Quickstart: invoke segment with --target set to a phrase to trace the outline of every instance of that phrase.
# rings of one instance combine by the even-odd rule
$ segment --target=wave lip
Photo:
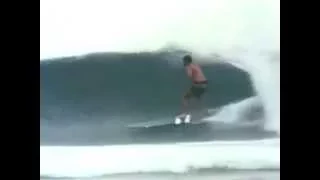
[[[161,172],[184,173],[191,170],[212,169],[226,169],[249,170],[272,169],[280,169],[280,139],[274,139],[268,140],[233,142],[189,143],[149,145],[130,145],[110,146],[98,147],[100,146],[77,147],[40,147],[40,176],[61,177],[95,177],[103,175],[134,173],[152,173]]]

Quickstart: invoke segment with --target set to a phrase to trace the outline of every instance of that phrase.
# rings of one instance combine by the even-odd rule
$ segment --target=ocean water
[[[40,144],[40,174],[41,178],[70,177],[110,178],[116,175],[155,173],[159,173],[165,177],[171,172],[170,178],[183,174],[188,174],[204,170],[208,172],[225,171],[229,172],[258,170],[269,171],[280,170],[280,154],[279,147],[280,141],[276,132],[264,130],[265,111],[261,99],[256,94],[249,73],[242,69],[222,61],[216,61],[212,63],[201,63],[209,82],[209,89],[203,100],[203,105],[208,109],[220,108],[218,113],[208,118],[208,123],[199,125],[181,126],[170,125],[154,128],[129,129],[128,125],[135,123],[153,120],[164,121],[172,120],[180,109],[182,95],[190,86],[181,63],[181,55],[187,51],[172,51],[174,52],[132,53],[102,53],[76,57],[61,58],[49,61],[40,61],[40,68],[41,77],[40,84],[40,120],[41,124],[40,131],[41,135]]]
[[[132,1],[124,0],[114,1],[96,0],[92,1],[84,0],[41,0],[40,5],[40,125],[40,179],[118,179],[176,179],[267,180],[280,179],[280,22],[280,0],[203,0],[199,1],[167,0],[158,1],[138,0]],[[127,125],[149,121],[170,121],[180,110],[182,96],[191,83],[186,78],[181,62],[181,56],[191,53],[195,60],[202,66],[209,81],[209,89],[203,100],[203,105],[210,110],[218,110],[217,114],[204,119],[208,122],[200,125],[176,126],[170,125],[156,128],[140,129],[130,129]]]

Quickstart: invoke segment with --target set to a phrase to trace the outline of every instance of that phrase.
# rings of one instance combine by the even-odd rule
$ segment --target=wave
[[[129,131],[126,126],[132,123],[155,119],[168,120],[179,108],[179,102],[181,95],[188,86],[180,60],[180,53],[112,53],[88,55],[80,58],[74,57],[51,61],[40,61],[41,80],[40,84],[41,96],[41,117],[40,176],[48,178],[57,177],[98,177],[119,174],[160,173],[187,173],[205,171],[211,171],[280,170],[280,138],[268,139],[276,137],[275,133],[266,131],[260,126],[265,114],[261,98],[255,94],[249,75],[246,71],[229,64],[219,62],[202,64],[210,82],[210,88],[203,103],[210,109],[218,108],[219,112],[214,116],[208,118],[209,124],[187,128],[175,128],[169,127],[147,130]],[[259,122],[257,127],[253,122]]]
[[[85,56],[80,61],[75,58],[64,58],[59,60],[48,62],[40,62],[40,68],[41,78],[40,83],[41,95],[41,117],[48,120],[55,121],[64,121],[61,116],[85,114],[101,114],[111,116],[129,115],[131,117],[134,115],[153,116],[160,113],[176,112],[180,109],[181,98],[184,92],[188,89],[190,85],[184,71],[179,54],[171,53],[138,53],[136,54],[124,53],[119,54],[107,53],[106,54],[92,55]],[[248,73],[229,64],[225,63],[215,63],[202,65],[209,80],[209,90],[204,99],[204,103],[210,107],[216,107],[234,101],[246,98],[254,95],[253,90]],[[68,109],[64,111],[61,109]]]
[[[40,95],[41,145],[62,145],[71,144],[75,145],[110,144],[125,144],[183,141],[212,140],[213,136],[216,140],[233,139],[260,138],[266,136],[266,132],[252,128],[244,127],[227,131],[211,126],[194,126],[188,129],[167,127],[160,129],[148,131],[132,131],[127,128],[129,124],[153,120],[162,120],[167,121],[173,118],[180,109],[182,95],[190,86],[185,74],[181,61],[181,56],[188,52],[182,51],[145,53],[107,53],[91,54],[80,57],[72,57],[40,62],[40,71],[41,75],[40,86]],[[202,63],[202,59],[199,59],[209,80],[209,89],[202,101],[207,109],[225,106],[224,110],[228,110],[228,104],[234,104],[239,101],[243,101],[247,104],[258,104],[245,99],[255,96],[254,91],[247,72],[232,65],[218,61],[214,63]],[[241,117],[236,110],[221,118],[225,121],[235,115],[244,119],[249,119],[250,114],[256,114],[257,110],[247,107],[248,112],[239,113],[248,115]],[[258,118],[262,118],[263,114],[259,113]]]

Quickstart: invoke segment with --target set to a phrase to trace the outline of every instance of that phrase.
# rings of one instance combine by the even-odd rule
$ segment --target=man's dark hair
[[[185,55],[183,58],[184,65],[188,65],[188,64],[192,63],[192,57],[189,55]]]

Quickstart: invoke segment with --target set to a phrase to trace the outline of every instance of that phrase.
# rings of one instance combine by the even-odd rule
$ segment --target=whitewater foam
[[[263,104],[258,96],[252,96],[254,97],[246,98],[246,99],[231,103],[217,109],[209,109],[209,113],[211,111],[217,111],[217,113],[212,116],[209,117],[204,119],[206,121],[218,122],[229,123],[243,123],[248,121],[252,122],[259,121],[261,122],[265,117],[263,112],[260,112],[259,116],[255,119],[248,119],[248,117],[246,117],[248,113],[255,113],[257,112],[252,112],[253,109],[258,108]]]
[[[148,145],[123,145],[99,147],[100,146],[80,147],[40,147],[40,176],[65,177],[90,177],[111,174],[150,172],[171,172],[180,173],[187,172],[190,168],[194,169],[209,168],[225,168],[251,170],[265,168],[280,169],[280,139],[269,139],[271,140],[247,141],[232,142],[184,143],[170,144]]]
[[[232,57],[234,58],[229,58],[229,61],[237,61],[242,64],[249,73],[258,97],[260,98],[263,104],[265,113],[265,121],[264,126],[266,130],[271,130],[276,131],[280,136],[280,56],[275,56],[267,55],[263,53],[249,52],[245,52],[238,56],[238,58]]]

